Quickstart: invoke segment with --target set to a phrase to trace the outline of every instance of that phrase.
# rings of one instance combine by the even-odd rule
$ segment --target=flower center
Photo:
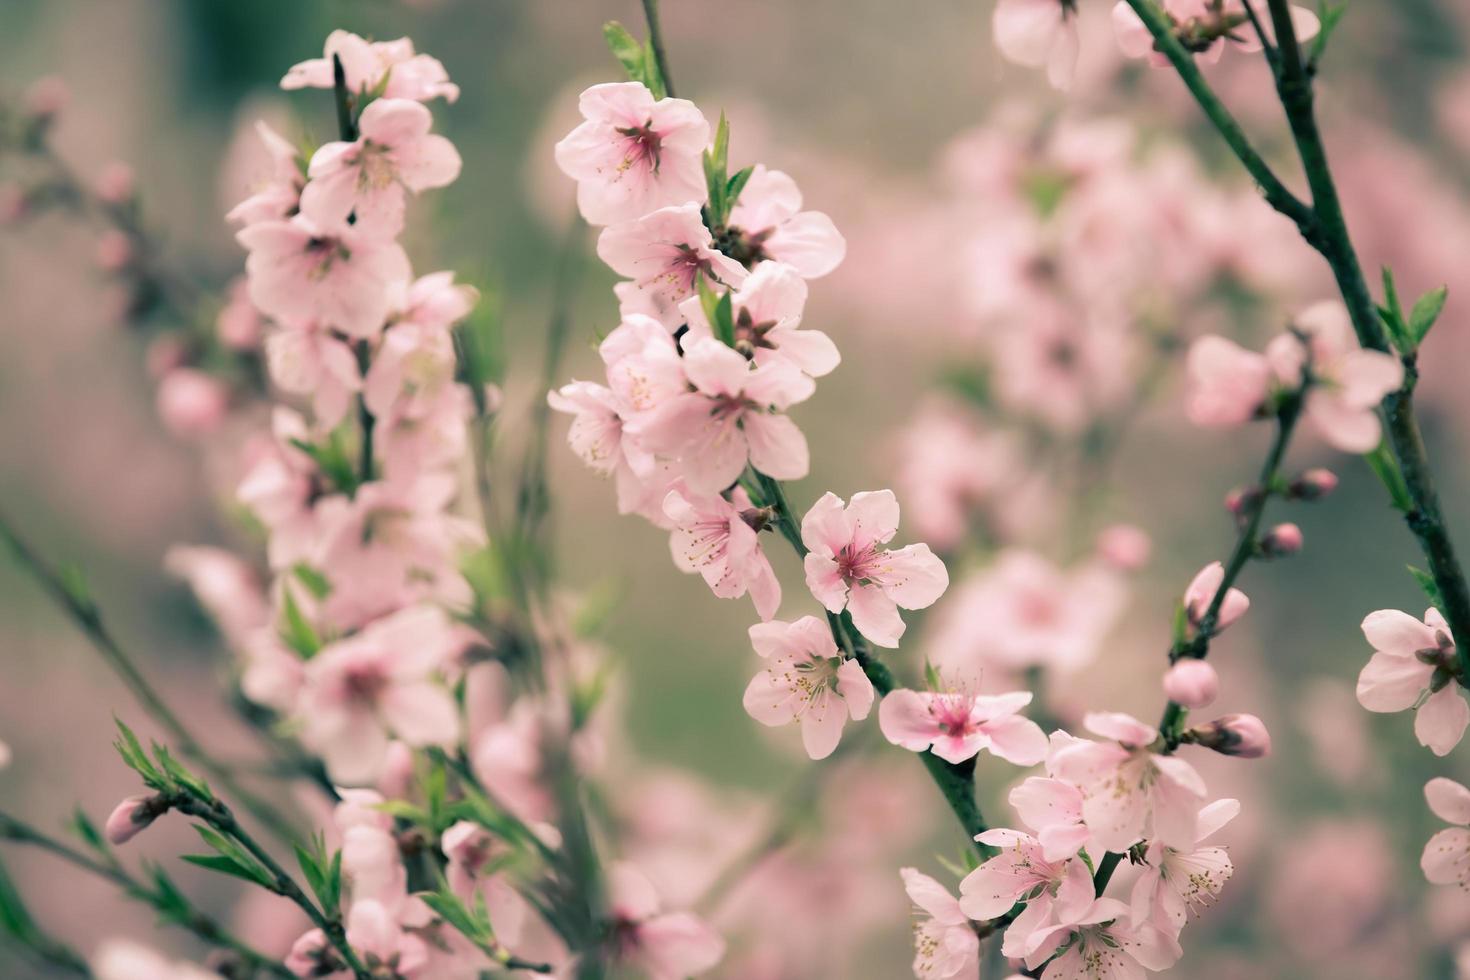
[[[880,561],[876,547],[871,544],[859,549],[850,544],[845,546],[837,553],[836,560],[840,575],[849,584],[869,582],[875,578]]]

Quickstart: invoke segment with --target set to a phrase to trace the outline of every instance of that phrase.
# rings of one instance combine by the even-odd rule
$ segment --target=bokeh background
[[[956,139],[986,124],[1041,134],[1061,120],[1108,116],[1133,126],[1140,146],[1197,151],[1202,181],[1247,190],[1171,74],[1120,60],[1102,0],[1084,0],[1080,82],[1069,96],[994,54],[986,1],[664,0],[665,31],[679,93],[732,120],[732,160],[785,168],[849,238],[847,268],[814,284],[806,321],[836,338],[845,362],[795,414],[813,444],[813,474],[792,488],[798,502],[900,483],[901,431],[984,346],[965,295],[967,235],[992,217],[956,173]],[[450,267],[495,293],[505,309],[508,447],[515,447],[533,391],[571,188],[551,164],[551,146],[574,122],[577,91],[618,74],[599,33],[608,18],[641,28],[639,6],[627,0],[457,0],[322,2],[311,0],[5,0],[0,5],[0,88],[13,96],[39,75],[60,74],[73,91],[55,141],[84,179],[118,158],[134,166],[148,226],[162,235],[168,260],[204,282],[224,283],[243,263],[222,216],[249,183],[245,125],[261,115],[322,141],[331,135],[330,105],[319,92],[285,96],[275,82],[337,26],[382,39],[407,35],[444,62],[464,96],[435,117],[465,157],[461,180],[422,203],[407,245],[419,271]],[[1219,708],[1260,713],[1274,734],[1275,755],[1257,764],[1212,758],[1203,765],[1216,793],[1241,796],[1246,812],[1225,834],[1239,869],[1220,904],[1186,932],[1180,975],[1195,977],[1451,977],[1453,948],[1470,935],[1470,899],[1423,884],[1416,856],[1437,825],[1419,791],[1430,775],[1469,776],[1463,753],[1439,761],[1414,742],[1407,716],[1371,717],[1355,705],[1352,683],[1369,653],[1357,625],[1369,610],[1426,606],[1405,566],[1418,556],[1367,466],[1305,439],[1293,450],[1293,469],[1325,462],[1343,478],[1329,500],[1293,509],[1308,544],[1300,557],[1247,570],[1252,612],[1215,648],[1226,691]],[[790,930],[731,936],[737,947],[823,945],[844,950],[781,976],[883,978],[907,975],[909,911],[894,869],[905,862],[943,876],[936,854],[958,854],[943,804],[901,751],[877,746],[862,773],[822,771],[745,717],[739,697],[752,670],[746,603],[721,603],[670,565],[663,533],[615,513],[610,491],[563,448],[558,420],[552,457],[559,572],[570,588],[613,590],[609,646],[625,667],[620,701],[627,728],[608,767],[609,790],[716,872],[728,854],[708,839],[738,838],[810,780],[826,781],[793,853]],[[0,505],[50,555],[82,566],[111,623],[193,723],[226,755],[241,729],[215,690],[228,656],[185,587],[163,571],[163,553],[177,542],[249,543],[228,518],[228,460],[167,433],[157,420],[143,342],[119,321],[120,288],[95,266],[96,227],[55,214],[0,230]],[[1470,247],[1470,9],[1453,0],[1352,5],[1323,70],[1321,106],[1351,221],[1369,269],[1391,263],[1406,296],[1448,282],[1451,300],[1425,356],[1422,412],[1453,531],[1470,548],[1466,453],[1470,308],[1460,291]],[[1057,714],[1085,705],[1154,716],[1172,606],[1195,569],[1225,554],[1233,538],[1222,495],[1254,474],[1266,431],[1204,432],[1184,423],[1177,362],[1126,431],[1104,481],[1057,486],[1029,536],[1059,562],[1086,552],[1101,521],[1132,521],[1151,533],[1154,551],[1092,665],[1050,687]],[[52,829],[78,805],[99,817],[135,786],[110,749],[113,714],[148,728],[141,712],[77,634],[8,561],[0,561],[0,734],[15,756],[0,778],[3,806]],[[1299,304],[1332,295],[1324,271],[1285,226],[1244,206],[1230,217],[1240,251],[1282,272],[1268,299],[1198,308],[1167,303],[1167,328],[1183,338],[1213,328],[1259,343]],[[198,950],[104,888],[37,854],[6,851],[39,919],[84,950],[109,933],[135,933],[185,956]],[[1288,174],[1284,129],[1259,60],[1231,54],[1210,75]],[[593,257],[584,235],[567,377],[594,375],[593,339],[617,322],[610,275]],[[179,864],[182,822],[136,843],[224,916],[260,914],[229,883]],[[980,767],[987,812],[1004,822],[1005,768]],[[912,677],[925,643],[922,620],[894,662]],[[799,615],[800,569],[781,555],[789,615]],[[35,975],[0,948],[0,975]],[[722,976],[758,975],[733,955]],[[1103,238],[1098,261],[1128,243]],[[1068,519],[1087,494],[1089,521]],[[1022,310],[1005,330],[1029,329]]]

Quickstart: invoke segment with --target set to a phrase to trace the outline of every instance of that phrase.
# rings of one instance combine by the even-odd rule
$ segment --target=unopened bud
[[[98,240],[96,250],[96,263],[105,272],[117,273],[122,271],[132,262],[135,252],[131,239],[126,233],[113,229],[102,233]]]
[[[1217,719],[1205,725],[1193,728],[1186,732],[1186,740],[1226,755],[1248,758],[1259,758],[1268,755],[1271,750],[1271,738],[1263,722],[1256,716],[1248,714],[1230,714]]]
[[[1285,557],[1299,553],[1303,545],[1303,535],[1301,530],[1295,523],[1281,523],[1272,528],[1260,542],[1260,555],[1265,558]]]
[[[1186,708],[1195,709],[1206,707],[1217,698],[1219,690],[1219,678],[1213,667],[1205,661],[1193,658],[1184,658],[1170,667],[1163,679],[1163,689],[1168,698]]]
[[[1288,487],[1288,498],[1300,500],[1315,500],[1326,496],[1335,489],[1339,481],[1334,473],[1324,468],[1314,468],[1301,473]]]
[[[26,90],[23,97],[25,109],[30,116],[39,120],[48,120],[60,113],[70,101],[70,89],[60,76],[50,75],[35,80]]]
[[[1151,540],[1147,532],[1136,526],[1127,524],[1115,524],[1104,529],[1097,538],[1096,547],[1097,554],[1104,562],[1122,571],[1135,571],[1146,565],[1151,554]]]
[[[112,161],[103,168],[94,185],[94,192],[100,200],[113,205],[125,204],[133,198],[135,191],[135,177],[133,169],[127,164],[121,161]]]
[[[1224,504],[1228,512],[1239,519],[1245,517],[1261,500],[1262,492],[1258,486],[1234,488],[1225,495]]]
[[[105,822],[104,835],[111,844],[119,846],[133,838],[167,810],[167,806],[161,797],[154,795],[139,795],[125,799],[116,806]]]

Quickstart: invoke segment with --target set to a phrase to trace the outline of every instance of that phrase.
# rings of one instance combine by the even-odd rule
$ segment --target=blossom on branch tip
[[[751,520],[764,522],[765,518],[756,511],[744,489],[737,487],[728,500],[718,494],[700,494],[678,486],[670,490],[663,503],[664,512],[674,528],[670,544],[675,565],[683,572],[700,574],[715,595],[721,598],[738,598],[748,591],[762,620],[770,620],[779,607],[781,596],[780,584],[760,545],[758,533],[761,528],[752,525]]]
[[[841,264],[846,254],[846,242],[829,217],[821,212],[802,210],[803,198],[794,180],[785,173],[756,164],[730,214],[729,223],[720,240],[721,250],[754,271],[768,261],[780,262],[793,268],[801,277],[809,279],[825,276]]]
[[[1048,745],[1046,736],[1035,722],[1019,714],[1019,710],[1031,702],[1033,694],[1024,691],[994,696],[979,695],[958,691],[930,692],[898,689],[885,696],[879,706],[879,722],[882,733],[892,743],[918,753],[931,749],[935,755],[955,765],[971,758],[985,750],[1018,766],[1027,767],[1039,763],[1046,757]]]
[[[405,193],[446,186],[458,177],[461,167],[460,155],[448,138],[429,132],[433,117],[428,109],[413,100],[384,98],[371,102],[359,117],[359,138],[352,142],[330,142],[315,150],[308,169],[308,180],[301,194],[300,211],[323,228],[341,226],[352,216],[354,230],[382,238],[395,238],[403,228]]]
[[[1460,741],[1470,720],[1470,711],[1456,678],[1459,668],[1454,639],[1439,609],[1428,608],[1422,622],[1399,610],[1379,610],[1369,614],[1362,622],[1363,634],[1375,652],[1358,677],[1356,692],[1359,703],[1370,712],[1395,712],[1413,708],[1416,713],[1414,728],[1419,742],[1441,757],[1448,754]]]
[[[1027,67],[1046,69],[1049,82],[1055,89],[1068,89],[1074,79],[1080,46],[1075,0],[998,0],[993,13],[992,24],[995,45],[1008,60]]]
[[[1404,365],[1393,354],[1359,347],[1346,308],[1338,301],[1322,301],[1297,314],[1292,321],[1295,333],[1278,336],[1267,346],[1265,354],[1280,383],[1293,387],[1308,383],[1302,414],[1328,443],[1345,452],[1368,453],[1378,445],[1382,437],[1378,409],[1383,398],[1403,384]]]
[[[1424,792],[1430,810],[1441,819],[1456,826],[1439,831],[1427,842],[1421,857],[1421,867],[1428,881],[1434,884],[1457,884],[1463,890],[1470,890],[1470,789],[1450,779],[1440,777],[1432,779],[1425,785]]]
[[[126,843],[151,824],[167,810],[167,806],[161,802],[161,798],[152,794],[130,796],[117,804],[104,823],[103,834],[109,843],[117,847]]]
[[[644,972],[652,980],[684,980],[712,969],[724,956],[726,942],[701,919],[689,912],[665,912],[655,887],[641,871],[626,862],[612,865],[608,872],[609,911],[612,919],[612,942],[615,955],[621,961]]]
[[[321,226],[300,214],[288,220],[260,221],[241,230],[236,238],[250,253],[246,264],[251,298],[264,314],[279,320],[293,318],[318,321],[358,339],[376,336],[390,313],[393,284],[409,280],[412,271],[402,246],[361,232],[349,226]]]
[[[682,322],[678,304],[695,293],[696,278],[700,276],[731,289],[740,285],[748,274],[742,265],[718,251],[702,219],[698,203],[662,208],[631,220],[604,228],[595,247],[599,258],[620,275],[632,280],[623,302],[624,312],[652,315],[672,331]]]
[[[459,98],[459,87],[450,82],[443,64],[432,56],[416,53],[412,41],[405,37],[390,41],[372,42],[345,30],[334,30],[326,39],[323,58],[304,61],[293,66],[281,80],[281,89],[334,88],[334,56],[342,61],[348,94],[374,93],[382,85],[382,98],[427,101],[441,97],[452,104]]]
[[[1206,707],[1217,698],[1219,690],[1219,678],[1214,668],[1206,661],[1192,657],[1184,657],[1172,665],[1166,672],[1163,679],[1164,693],[1169,699],[1184,707],[1194,709]]]
[[[969,918],[961,908],[957,899],[937,881],[911,867],[900,868],[906,893],[921,914],[914,924],[915,957],[913,963],[914,975],[922,980],[947,980],[974,977],[979,969],[980,941]]]
[[[639,81],[593,85],[581,94],[578,107],[585,120],[555,146],[555,159],[562,171],[577,182],[579,211],[590,224],[605,225],[630,221],[667,206],[704,202],[707,192],[702,156],[709,142],[710,126],[698,108],[687,100],[670,98],[655,101],[652,92]]]
[[[766,661],[762,670],[750,681],[742,701],[748,714],[762,724],[773,727],[799,721],[805,749],[812,760],[827,758],[837,747],[847,718],[860,722],[869,715],[876,692],[857,660],[841,658],[827,621],[809,615],[792,622],[774,620],[754,625],[748,631],[753,648]]]
[[[809,551],[804,560],[807,584],[813,595],[833,614],[848,610],[858,631],[877,646],[896,647],[905,627],[897,609],[923,609],[933,604],[946,590],[950,581],[944,563],[923,543],[892,550],[880,548],[894,537],[899,523],[899,504],[891,490],[856,493],[846,505],[834,493],[825,493],[802,518],[801,539]]]

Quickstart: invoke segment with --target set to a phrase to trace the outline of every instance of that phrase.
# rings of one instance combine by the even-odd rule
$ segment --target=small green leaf
[[[187,789],[197,798],[211,802],[214,798],[206,782],[188,770],[172,756],[167,747],[155,742],[152,747],[154,756],[166,776],[177,786]]]
[[[1442,613],[1444,612],[1442,595],[1436,582],[1430,573],[1414,566],[1408,564],[1407,569],[1433,606]]]
[[[37,929],[14,883],[3,864],[0,864],[0,928],[21,942],[27,942],[37,934]]]
[[[172,790],[174,786],[153,763],[130,728],[119,720],[114,719],[121,735],[114,744],[125,764],[139,774],[143,781],[148,787],[162,792]]]
[[[735,344],[735,332],[732,299],[731,294],[727,289],[719,298],[715,307],[715,319],[711,324],[717,337],[728,346],[733,348]]]
[[[310,659],[319,652],[323,644],[320,636],[301,611],[294,597],[292,589],[288,585],[281,590],[284,622],[280,624],[280,636],[287,646],[305,659]]]
[[[1397,461],[1393,456],[1385,442],[1381,442],[1371,453],[1364,454],[1363,458],[1378,477],[1389,493],[1392,506],[1403,513],[1410,513],[1415,508]]]
[[[241,863],[224,855],[182,855],[181,859],[186,862],[259,885],[275,892],[274,881],[266,874],[262,875],[262,869]]]
[[[712,330],[716,330],[717,312],[718,304],[720,299],[719,295],[714,292],[707,277],[701,274],[696,277],[696,290],[700,300],[701,307]]]
[[[1320,23],[1318,33],[1313,42],[1309,59],[1314,66],[1319,64],[1325,53],[1329,39],[1339,24],[1347,9],[1346,3],[1333,4],[1325,0],[1319,0],[1318,16]]]
[[[1447,287],[1442,286],[1421,296],[1416,302],[1409,315],[1407,327],[1415,348],[1419,345],[1438,319],[1447,301]]]
[[[636,81],[644,81],[644,48],[619,21],[608,21],[603,28],[604,38],[610,51],[627,72],[630,79]]]
[[[747,166],[729,178],[724,195],[724,202],[726,210],[726,218],[728,219],[729,213],[738,202],[741,192],[753,173],[754,166]]]
[[[315,598],[319,600],[327,598],[331,591],[331,583],[322,573],[304,563],[299,563],[292,567],[293,574],[310,593]]]
[[[1395,349],[1406,353],[1414,348],[1407,326],[1391,269],[1385,266],[1382,270],[1382,279],[1385,298],[1385,305],[1378,307],[1379,315],[1390,335]]]
[[[926,659],[924,663],[924,675],[926,684],[929,690],[937,692],[943,690],[943,680],[938,670],[930,660]]]

